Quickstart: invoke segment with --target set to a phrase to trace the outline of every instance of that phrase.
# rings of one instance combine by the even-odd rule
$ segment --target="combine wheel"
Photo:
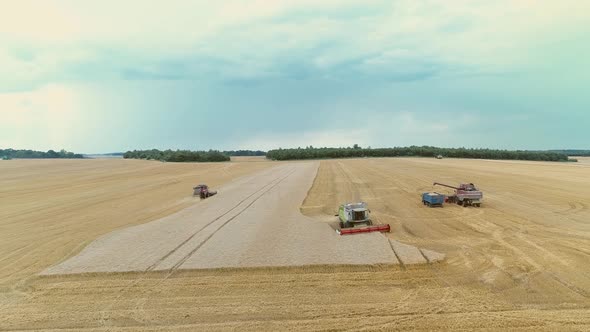
[[[345,224],[341,221],[340,220],[339,225],[341,229],[344,228],[345,228],[344,225]]]
[[[463,202],[459,200],[457,200],[457,204],[461,206],[462,204],[463,206]]]
[[[476,203],[475,205],[476,207],[480,207],[481,203]]]

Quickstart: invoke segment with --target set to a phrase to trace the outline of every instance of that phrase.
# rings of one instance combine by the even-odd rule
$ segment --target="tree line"
[[[550,152],[555,152],[564,154],[570,156],[590,156],[590,150],[571,149],[567,149],[565,150],[550,150]]]
[[[31,150],[0,149],[0,158],[7,159],[17,158],[22,159],[48,159],[52,158],[69,159],[81,159],[85,157],[81,154],[77,154],[72,152],[69,152],[63,149],[57,152],[53,150],[49,150],[46,152]]]
[[[216,162],[229,161],[231,157],[217,150],[201,151],[179,150],[174,151],[169,149],[163,151],[156,149],[152,149],[150,150],[138,150],[128,151],[123,154],[123,158],[128,159],[137,159],[156,160],[168,162]]]
[[[229,151],[224,151],[223,153],[229,156],[265,156],[266,152],[258,150],[255,151],[251,150],[231,150]]]
[[[311,159],[340,158],[379,157],[408,157],[412,156],[421,157],[434,157],[438,156],[456,158],[483,159],[514,160],[549,161],[568,161],[568,156],[562,153],[546,151],[507,150],[487,149],[459,148],[442,148],[430,146],[419,146],[384,148],[362,148],[355,144],[353,147],[337,148],[315,148],[311,146],[305,148],[277,149],[267,151],[266,158],[273,160],[288,160]]]

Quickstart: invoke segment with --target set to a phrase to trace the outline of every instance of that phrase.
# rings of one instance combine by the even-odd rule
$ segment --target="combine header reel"
[[[390,226],[389,224],[385,224],[383,225],[379,225],[362,227],[342,228],[337,230],[336,232],[340,235],[346,235],[362,233],[377,232],[390,232]]]

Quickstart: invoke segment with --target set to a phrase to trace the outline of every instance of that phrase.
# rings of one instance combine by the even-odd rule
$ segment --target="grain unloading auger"
[[[374,232],[390,232],[390,224],[377,225],[373,225],[370,215],[370,211],[365,202],[360,202],[358,203],[348,203],[340,206],[338,215],[340,220],[339,225],[340,227],[337,231],[338,234],[343,235]]]
[[[450,203],[456,203],[465,207],[472,205],[480,208],[481,203],[483,199],[483,193],[477,189],[473,183],[465,183],[461,184],[457,187],[440,183],[434,182],[433,185],[438,185],[450,188],[455,190],[455,194],[446,197],[446,201]]]

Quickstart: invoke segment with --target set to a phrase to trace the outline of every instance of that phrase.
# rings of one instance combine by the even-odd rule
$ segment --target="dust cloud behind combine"
[[[190,270],[70,275],[36,276],[43,270],[77,254],[94,239],[113,230],[154,221],[194,204],[189,190],[196,180],[209,183],[213,188],[272,166],[291,163],[252,162],[196,165],[119,160],[43,161],[11,161],[0,163],[0,197],[4,206],[0,212],[0,329],[127,330],[178,330],[377,329],[487,329],[584,330],[590,328],[590,167],[586,164],[470,160],[402,158],[397,159],[322,160],[314,182],[300,210],[318,223],[334,221],[334,212],[341,201],[367,200],[377,222],[392,224],[391,240],[448,254],[446,262],[412,267],[326,265],[322,266]],[[420,192],[432,190],[432,181],[454,184],[471,180],[485,193],[482,208],[466,208],[449,205],[442,208],[426,208],[420,203]]]

